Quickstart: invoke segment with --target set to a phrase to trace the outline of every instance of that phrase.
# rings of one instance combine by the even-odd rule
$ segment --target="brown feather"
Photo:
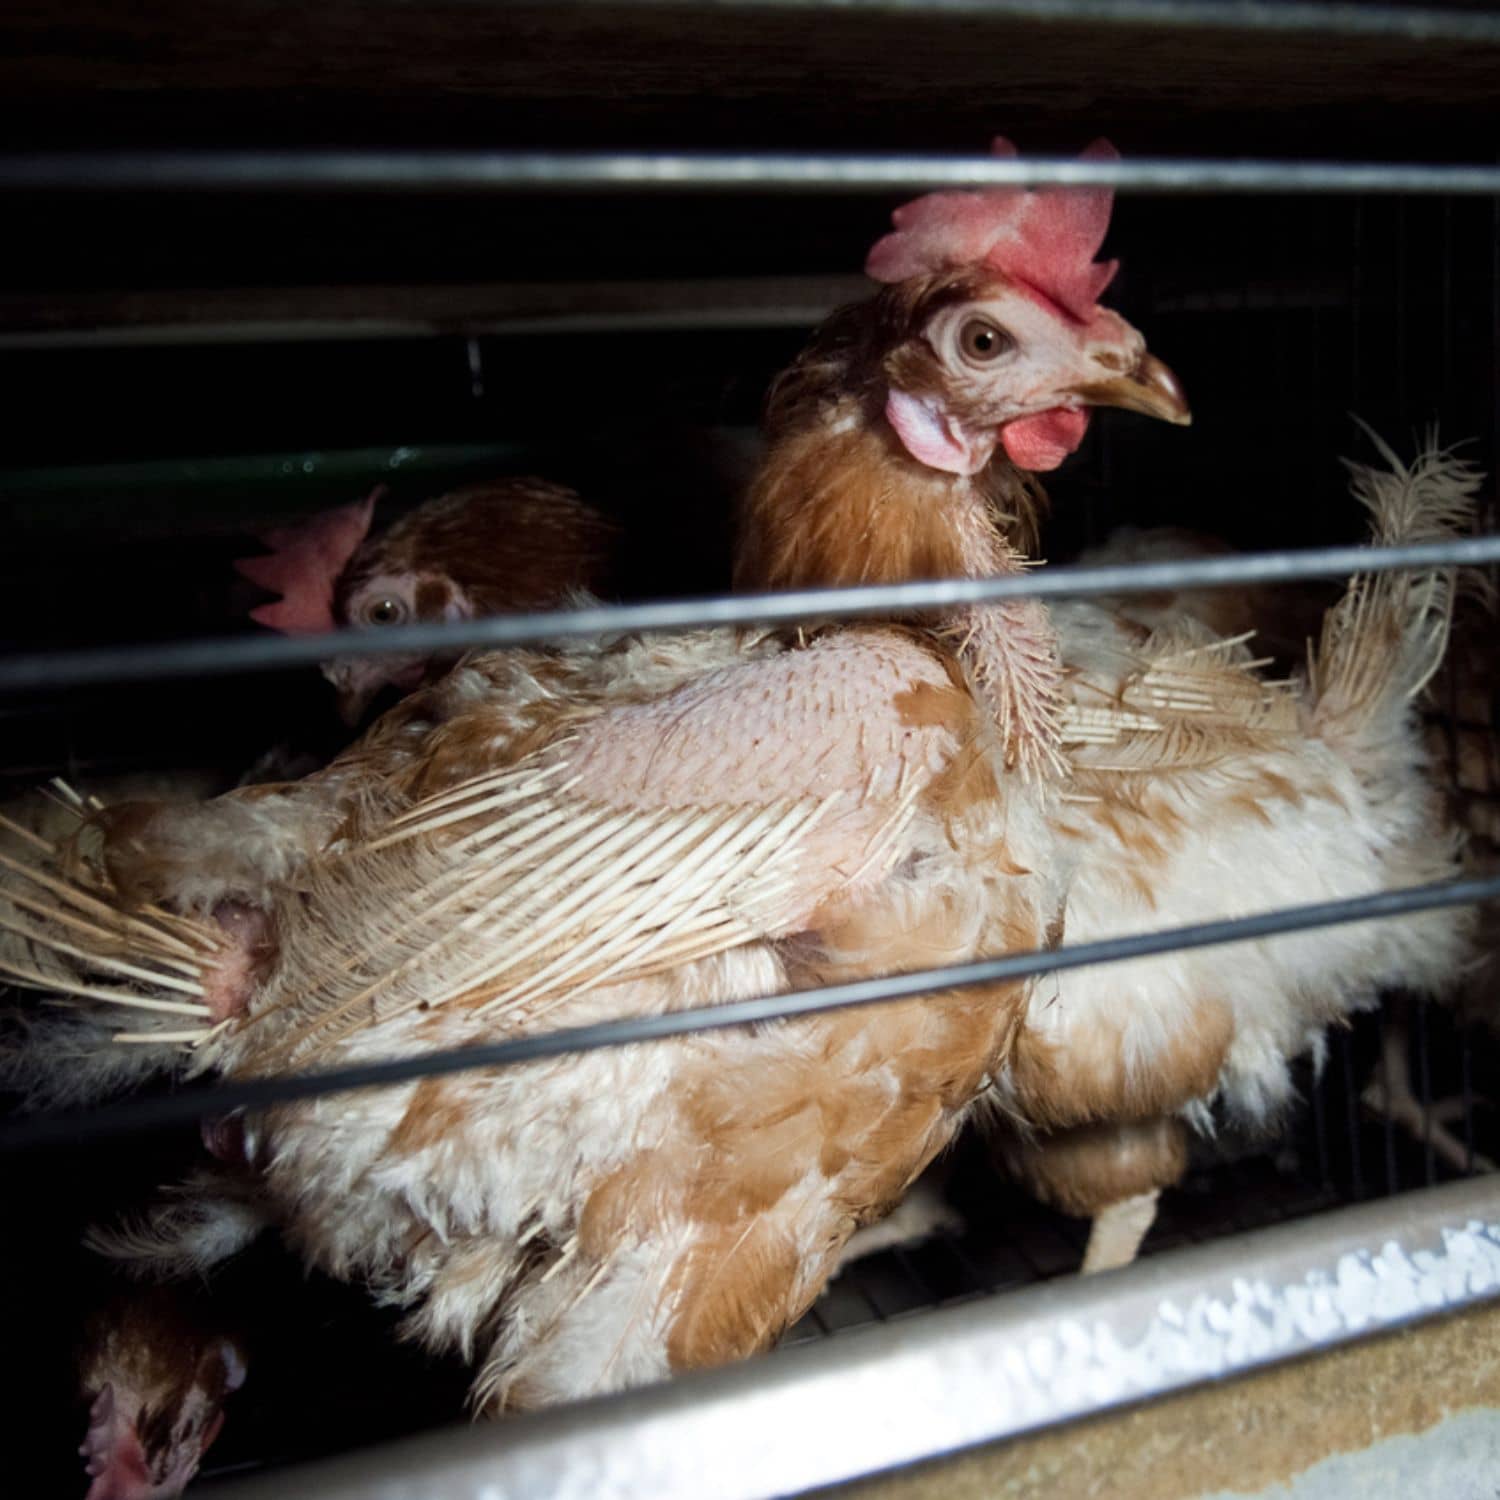
[[[462,587],[478,616],[554,606],[572,589],[604,592],[610,583],[609,568],[619,537],[618,527],[568,488],[535,478],[517,478],[463,488],[419,507],[360,548],[339,578],[335,598],[335,616],[345,621],[349,598],[372,578],[384,574],[411,574],[420,580],[417,595],[420,619],[440,619],[448,597],[440,592],[444,582]]]

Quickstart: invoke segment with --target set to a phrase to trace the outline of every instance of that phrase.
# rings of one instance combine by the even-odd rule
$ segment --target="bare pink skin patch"
[[[806,869],[798,890],[799,912],[805,917],[834,890],[853,891],[852,872],[872,880],[865,856],[903,790],[920,786],[943,771],[961,742],[951,726],[923,708],[934,703],[962,716],[967,702],[936,657],[903,636],[872,630],[834,636],[780,657],[712,672],[665,698],[617,710],[583,729],[566,756],[589,801],[619,809],[771,808],[807,798],[837,800],[804,846]]]
[[[1010,460],[1025,471],[1042,472],[1057,468],[1083,441],[1089,422],[1089,413],[1083,409],[1055,408],[1031,417],[1021,418],[1006,424],[1000,431],[1000,439]]]
[[[769,805],[797,796],[888,795],[904,774],[937,775],[954,749],[954,739],[943,726],[913,721],[902,705],[911,694],[952,692],[945,669],[932,654],[894,632],[872,629],[824,638],[807,648],[767,660],[722,668],[700,677],[665,698],[621,708],[581,730],[566,758],[590,797],[620,808]],[[818,760],[808,763],[808,746],[818,746]]]
[[[259,979],[269,945],[269,920],[266,913],[238,902],[222,902],[213,910],[213,919],[230,942],[218,958],[205,966],[203,976],[205,999],[215,1023],[240,1015],[244,1012],[252,989]]]

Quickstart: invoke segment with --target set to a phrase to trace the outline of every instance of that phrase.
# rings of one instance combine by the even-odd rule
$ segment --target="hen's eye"
[[[965,358],[973,362],[986,363],[998,358],[1013,346],[1013,341],[1007,333],[989,320],[981,318],[971,318],[963,324],[959,334],[959,347]]]
[[[374,625],[388,625],[401,623],[406,618],[407,610],[403,601],[390,597],[382,597],[374,600],[364,607],[363,613],[366,623]]]

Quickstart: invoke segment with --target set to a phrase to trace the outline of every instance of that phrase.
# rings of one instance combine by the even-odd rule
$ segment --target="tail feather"
[[[1357,575],[1324,621],[1320,639],[1309,660],[1309,682],[1314,728],[1320,737],[1353,752],[1376,751],[1405,729],[1410,704],[1421,694],[1440,667],[1447,648],[1457,587],[1456,569],[1434,568]],[[1352,495],[1370,512],[1372,544],[1390,546],[1449,540],[1473,531],[1482,472],[1440,445],[1432,432],[1411,464],[1406,466],[1385,442],[1365,428],[1386,467],[1380,468],[1349,462]]]
[[[136,1216],[116,1225],[95,1225],[85,1234],[86,1247],[123,1265],[127,1271],[145,1278],[170,1278],[203,1275],[250,1244],[271,1222],[270,1207],[251,1180],[215,1168],[195,1172]]]
[[[150,908],[126,910],[98,861],[85,854],[77,837],[48,838],[0,813],[0,982],[18,991],[41,991],[48,998],[28,1004],[14,1003],[0,1020],[0,1087],[16,1092],[32,1107],[86,1103],[135,1086],[160,1073],[180,1071],[195,1044],[213,1033],[201,972],[216,943],[212,933],[171,913]],[[80,799],[73,811],[76,835],[89,812]]]

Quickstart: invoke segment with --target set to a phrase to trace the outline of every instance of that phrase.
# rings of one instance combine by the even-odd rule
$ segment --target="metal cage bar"
[[[599,152],[312,148],[293,150],[63,150],[0,153],[0,192],[87,194],[106,192],[194,193],[462,195],[508,193],[876,193],[932,190],[943,187],[1109,187],[1120,191],[1164,194],[1247,193],[1491,196],[1500,194],[1500,166],[1481,164],[1142,158],[1121,161],[978,158],[954,155],[703,152]]]
[[[1087,943],[714,1005],[597,1023],[488,1044],[316,1072],[280,1075],[164,1097],[102,1106],[76,1114],[42,1115],[0,1127],[0,1151],[70,1143],[82,1135],[148,1128],[282,1102],[485,1067],[515,1065],[540,1059],[743,1025],[758,1025],[833,1010],[914,998],[930,992],[995,983],[1194,948],[1212,946],[1500,898],[1500,875],[1484,879],[1458,880]]]
[[[0,660],[0,693],[29,691],[314,665],[335,656],[421,653],[479,647],[510,647],[621,633],[787,623],[907,614],[1022,598],[1052,599],[1287,582],[1359,573],[1440,566],[1480,566],[1500,562],[1500,535],[1388,547],[1339,546],[1179,561],[1088,567],[1058,566],[1011,576],[844,587],[826,587],[498,616],[438,624],[340,630],[312,636],[258,635],[157,644],[12,654]]]

